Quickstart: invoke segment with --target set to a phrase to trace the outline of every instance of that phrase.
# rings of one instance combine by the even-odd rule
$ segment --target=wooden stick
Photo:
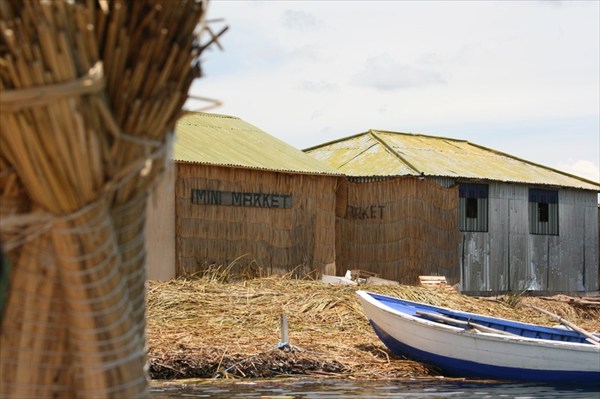
[[[211,36],[211,39],[205,44],[201,47],[201,51],[207,48],[214,43],[219,47],[219,49],[223,50],[223,48],[221,44],[220,44],[218,40],[229,28],[229,26],[226,26],[219,31],[219,33],[215,34],[212,31],[207,25],[205,29],[208,31]]]
[[[586,339],[597,346],[600,346],[600,338],[594,335],[580,327],[551,312],[533,305],[525,305],[547,315],[551,317],[562,324],[583,335],[587,337]]]
[[[454,319],[440,315],[432,313],[421,311],[417,311],[416,314],[429,318],[460,326],[477,328],[475,329],[485,332],[493,333],[502,335],[513,336],[519,336],[519,335],[481,325],[477,323],[463,321]]]

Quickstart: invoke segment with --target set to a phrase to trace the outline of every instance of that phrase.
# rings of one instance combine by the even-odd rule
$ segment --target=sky
[[[209,112],[236,116],[297,148],[302,149],[374,129],[448,137],[465,140],[595,181],[600,181],[600,1],[392,1],[251,1],[211,0],[206,18],[223,20],[210,23],[216,32],[226,24],[230,28],[219,40],[223,50],[213,45],[202,54],[203,77],[193,83],[189,94],[219,100],[222,104]],[[198,109],[206,106],[207,102],[189,101],[185,108]]]

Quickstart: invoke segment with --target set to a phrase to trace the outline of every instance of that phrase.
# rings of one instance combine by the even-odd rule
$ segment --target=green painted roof
[[[491,149],[462,140],[418,134],[412,134],[373,130],[363,133],[306,149],[306,153],[336,169],[348,176],[385,176],[424,175],[456,178],[479,179],[508,182],[549,185],[600,191],[600,184],[589,180],[534,163]]]
[[[204,113],[188,113],[179,119],[176,125],[173,149],[173,161],[258,169],[263,170],[308,174],[342,175],[339,171],[321,162],[250,124],[236,117],[223,115]]]

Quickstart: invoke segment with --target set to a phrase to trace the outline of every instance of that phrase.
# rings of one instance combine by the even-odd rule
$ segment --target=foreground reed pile
[[[436,373],[418,363],[393,357],[375,335],[363,314],[355,293],[356,287],[327,285],[317,281],[292,279],[285,277],[272,276],[267,278],[225,283],[209,279],[180,279],[167,282],[149,282],[148,295],[148,339],[151,376],[156,379],[230,377],[238,378],[295,375],[329,376],[355,378],[401,378],[430,376]],[[452,308],[546,325],[555,325],[556,321],[524,304],[530,304],[550,310],[591,331],[600,331],[600,311],[598,307],[581,308],[562,301],[520,296],[506,297],[500,302],[463,296],[452,290],[409,286],[387,286],[365,285],[362,289]],[[276,348],[280,342],[280,316],[284,312],[289,324],[289,342],[296,350],[287,351]]]
[[[35,398],[53,397],[118,398],[146,396],[144,230],[147,190],[162,172],[168,141],[193,79],[200,75],[198,60],[202,48],[198,35],[207,3],[193,0],[0,0],[0,191],[1,241],[11,260],[12,269],[0,337],[0,396]]]

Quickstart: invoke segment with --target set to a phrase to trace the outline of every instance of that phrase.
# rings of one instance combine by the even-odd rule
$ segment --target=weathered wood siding
[[[175,163],[169,162],[164,174],[150,192],[147,204],[147,217],[145,229],[146,239],[146,270],[148,280],[154,280],[164,281],[175,277],[175,197],[174,193],[175,183]]]
[[[176,221],[177,275],[199,272],[212,265],[227,266],[235,261],[236,267],[243,268],[254,263],[268,274],[285,273],[294,270],[296,274],[320,273],[333,274],[335,258],[335,194],[338,181],[337,177],[293,174],[227,167],[207,166],[193,164],[177,163],[176,202]],[[208,190],[230,192],[292,195],[290,208],[222,205],[208,205],[192,203],[192,190]]]
[[[336,259],[337,275],[343,275],[347,270],[360,269],[376,273],[382,278],[394,280],[408,284],[418,284],[418,275],[444,275],[451,284],[459,282],[458,253],[460,239],[458,225],[458,191],[456,187],[447,189],[427,179],[421,180],[415,177],[402,177],[376,182],[349,182],[338,191],[338,214],[336,226]]]
[[[529,233],[529,205],[528,192],[529,186],[517,184],[489,183],[489,221],[488,232],[461,232],[461,256],[462,290],[469,292],[511,292],[528,290],[558,292],[598,291],[598,247],[597,194],[589,191],[570,189],[559,189],[559,235],[537,235]]]

